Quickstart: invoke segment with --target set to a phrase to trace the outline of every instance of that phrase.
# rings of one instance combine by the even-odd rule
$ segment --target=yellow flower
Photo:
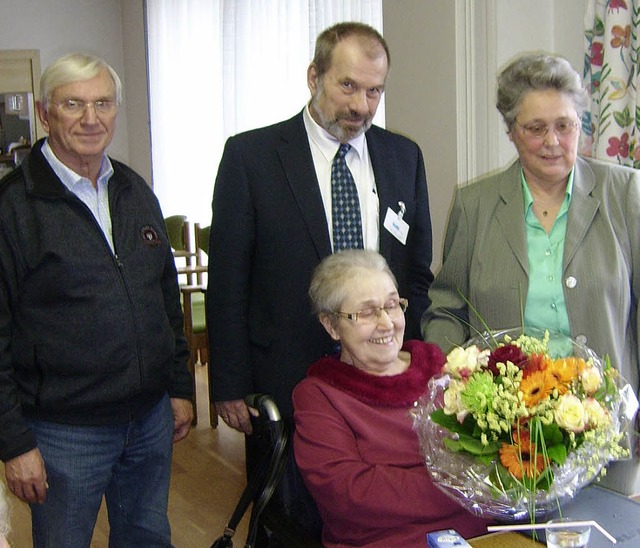
[[[565,358],[559,358],[552,360],[547,360],[547,370],[551,376],[555,379],[555,386],[558,390],[559,395],[568,392],[569,386],[577,377],[579,373],[579,371],[586,367],[586,362],[580,358],[570,357]]]
[[[520,386],[525,404],[529,408],[531,408],[538,404],[552,393],[554,386],[554,379],[548,375],[546,371],[535,371],[522,380]]]

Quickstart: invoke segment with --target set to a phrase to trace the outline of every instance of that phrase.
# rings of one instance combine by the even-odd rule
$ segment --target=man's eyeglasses
[[[536,139],[543,139],[547,134],[550,128],[547,124],[538,122],[527,124],[521,124],[516,121],[517,125],[521,128],[526,135]],[[552,127],[556,135],[561,136],[567,136],[572,134],[577,131],[579,127],[579,123],[575,121],[565,120],[557,120]]]
[[[398,318],[405,312],[408,307],[408,300],[404,298],[399,298],[401,299],[391,301],[385,307],[367,307],[355,312],[334,312],[335,315],[363,324],[369,324],[376,323],[384,310],[390,318]]]
[[[55,105],[61,109],[63,113],[73,116],[78,116],[83,115],[86,109],[90,106],[92,106],[97,114],[109,115],[114,113],[118,107],[118,102],[111,100],[85,101],[77,99],[68,99],[61,102],[50,101]]]

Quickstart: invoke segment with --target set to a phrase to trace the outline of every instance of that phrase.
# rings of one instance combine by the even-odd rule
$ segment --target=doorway
[[[39,88],[40,76],[40,61],[39,50],[0,50],[0,172],[8,171],[15,167],[21,157],[18,153],[27,149],[39,138],[44,135],[35,113],[35,100]]]

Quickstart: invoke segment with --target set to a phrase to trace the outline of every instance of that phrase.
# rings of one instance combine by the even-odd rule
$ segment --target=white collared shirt
[[[104,155],[97,181],[96,188],[89,179],[78,174],[60,161],[53,152],[46,138],[41,150],[44,157],[63,184],[85,204],[93,214],[101,229],[111,249],[115,254],[112,232],[112,228],[108,195],[108,182],[113,173],[113,168],[108,156]]]
[[[374,250],[379,250],[379,203],[373,170],[364,133],[349,141],[351,147],[346,156],[346,162],[353,176],[358,192],[362,221],[364,248]],[[331,172],[333,159],[340,145],[339,141],[315,122],[310,114],[308,104],[303,111],[303,118],[308,137],[315,169],[321,193],[329,230],[329,234],[333,247],[332,212]]]

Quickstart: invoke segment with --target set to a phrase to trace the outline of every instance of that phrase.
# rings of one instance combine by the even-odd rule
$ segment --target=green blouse
[[[569,176],[565,197],[550,233],[546,233],[533,211],[533,198],[522,171],[521,176],[524,200],[525,223],[529,268],[529,284],[524,313],[525,325],[562,333],[570,337],[570,326],[562,283],[563,253],[568,213],[573,185],[574,169]],[[559,353],[565,353],[560,349],[555,349]]]

